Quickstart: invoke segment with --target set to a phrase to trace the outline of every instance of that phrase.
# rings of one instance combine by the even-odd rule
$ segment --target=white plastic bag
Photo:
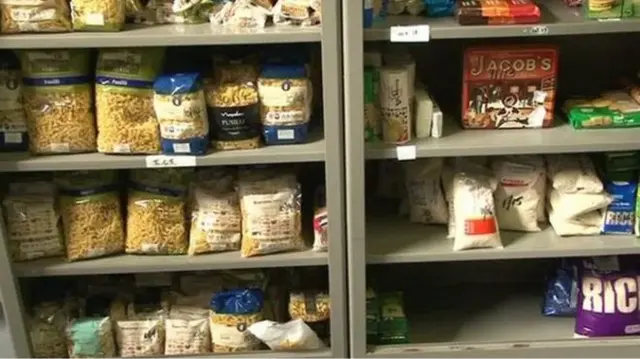
[[[613,200],[611,196],[606,192],[596,193],[564,193],[552,188],[549,194],[549,204],[555,215],[558,218],[572,219],[594,211],[604,210]]]
[[[547,157],[548,167],[548,176],[551,182],[553,188],[560,192],[569,193],[581,192],[582,193],[601,193],[604,189],[602,183],[598,177],[593,163],[587,155],[561,154],[559,155],[552,155]]]
[[[453,190],[453,196],[455,223],[455,234],[453,250],[457,251],[476,248],[503,248],[497,223],[493,193],[497,185],[496,180],[481,172],[459,172],[454,175]]]
[[[444,191],[445,199],[448,205],[448,228],[447,239],[455,239],[455,214],[453,200],[453,182],[454,172],[453,167],[446,163],[442,171],[442,182]]]
[[[316,333],[301,319],[296,319],[283,324],[267,320],[262,321],[252,324],[248,329],[248,331],[267,345],[272,350],[290,351],[297,350],[315,350],[324,348],[325,346]]]
[[[603,215],[601,211],[594,211],[569,219],[563,218],[549,206],[549,220],[557,235],[562,236],[596,235],[600,234],[600,232],[603,220]]]
[[[539,181],[544,181],[544,162],[540,156],[510,156],[497,159],[491,164],[498,183],[495,194],[496,212],[500,229],[530,232],[541,231],[538,222],[538,213],[540,204],[545,198],[545,194],[540,189]]]
[[[438,223],[443,224],[447,223],[448,219],[447,203],[442,192],[441,178],[443,162],[443,158],[424,158],[413,161],[405,162],[404,166],[405,176],[405,183],[407,191],[407,198],[409,201],[409,217],[412,223]]]

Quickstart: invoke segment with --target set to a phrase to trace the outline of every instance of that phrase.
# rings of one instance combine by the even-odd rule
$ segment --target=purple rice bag
[[[578,301],[575,330],[575,337],[603,337],[633,335],[640,335],[640,320],[638,288],[638,272],[637,267],[634,263],[638,257],[596,257],[583,260],[579,269],[579,282]]]

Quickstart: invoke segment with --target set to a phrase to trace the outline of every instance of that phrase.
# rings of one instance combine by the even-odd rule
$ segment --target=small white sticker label
[[[599,22],[616,22],[621,21],[621,18],[606,18],[602,19],[598,19]]]
[[[390,29],[390,42],[428,42],[430,39],[430,25],[415,25],[413,26],[392,26]]]
[[[189,143],[174,143],[173,146],[174,152],[177,153],[189,153],[191,152],[190,145]]]
[[[85,21],[87,25],[94,26],[104,26],[105,24],[104,18],[103,14],[99,13],[91,13],[86,15]]]
[[[532,35],[547,35],[549,34],[549,30],[548,26],[544,25],[536,25],[529,28],[527,32],[527,30],[524,31]]]
[[[176,156],[156,155],[146,156],[146,168],[158,168],[181,167],[196,167],[196,156]]]
[[[131,149],[129,144],[114,144],[112,149],[114,153],[131,153]]]
[[[400,146],[396,147],[396,151],[398,161],[409,160],[415,160],[416,158],[416,146],[412,145],[407,145],[405,146]]]
[[[283,129],[277,131],[277,136],[278,140],[294,140],[295,136],[294,130],[292,129]]]
[[[22,141],[22,133],[10,132],[6,133],[4,133],[4,142],[7,143],[15,144],[23,142]]]

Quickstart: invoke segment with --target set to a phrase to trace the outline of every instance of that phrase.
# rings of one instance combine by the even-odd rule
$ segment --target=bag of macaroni
[[[635,335],[640,334],[640,326],[638,280],[637,258],[628,256],[622,257],[609,256],[584,259],[579,265],[578,294],[577,311],[574,336],[578,338]]]

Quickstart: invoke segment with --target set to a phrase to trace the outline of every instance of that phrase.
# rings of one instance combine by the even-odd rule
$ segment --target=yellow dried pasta
[[[317,322],[330,319],[330,298],[328,294],[324,293],[313,293],[311,292],[307,293],[301,292],[299,293],[291,293],[289,301],[289,314],[292,319],[301,319],[306,322]]]
[[[301,231],[301,209],[299,185],[292,175],[281,175],[263,179],[247,178],[241,178],[238,187],[238,192],[240,199],[242,215],[242,228],[243,236],[241,248],[241,256],[247,257],[300,249],[304,248],[304,243]]]
[[[31,50],[21,52],[20,57],[23,73],[24,110],[26,115],[29,138],[29,146],[31,151],[36,154],[91,152],[96,150],[96,130],[93,112],[93,102],[92,91],[89,79],[89,50]]]
[[[70,10],[66,0],[0,0],[0,11],[1,15],[0,28],[0,32],[5,33],[40,32],[64,32],[71,31]]]
[[[74,31],[121,31],[125,24],[126,8],[125,0],[102,0],[98,1],[92,0],[71,0],[71,12],[73,27]]]
[[[242,352],[258,350],[260,347],[260,341],[248,332],[248,328],[251,324],[264,320],[263,313],[241,314],[220,314],[212,311],[210,318],[211,338],[214,353],[221,352]]]
[[[142,49],[104,49],[99,52],[96,74],[96,108],[98,131],[98,151],[106,153],[156,153],[160,151],[160,131],[153,105],[153,83],[162,66],[164,53],[162,49],[154,48]]]
[[[67,259],[72,261],[99,257],[117,253],[124,252],[125,243],[124,226],[119,193],[117,189],[116,172],[112,171],[77,171],[57,174],[56,179],[61,195],[60,205],[65,236]]]

